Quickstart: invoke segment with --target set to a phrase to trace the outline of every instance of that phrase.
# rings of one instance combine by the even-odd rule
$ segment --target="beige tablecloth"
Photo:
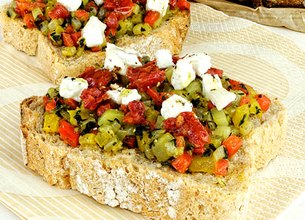
[[[291,41],[251,22],[239,18],[229,17],[202,4],[192,4],[192,24],[183,49],[183,53],[192,52],[207,52],[212,58],[213,65],[224,70],[227,75],[245,82],[266,93],[278,97],[288,109],[288,132],[285,147],[277,158],[272,161],[264,170],[259,171],[253,180],[253,184],[251,188],[251,198],[249,206],[248,219],[271,219],[276,217],[294,201],[305,189],[305,86],[305,53],[301,50]],[[45,93],[50,84],[42,71],[32,66],[35,60],[21,55],[13,49],[2,43],[0,47],[0,201],[22,218],[27,219],[124,219],[142,219],[142,217],[125,210],[113,208],[97,204],[94,200],[70,190],[60,190],[48,185],[41,179],[23,166],[19,130],[19,104],[21,100],[32,95],[41,95]]]
[[[305,8],[269,8],[261,6],[254,9],[250,7],[235,3],[229,0],[195,0],[195,1],[206,4],[231,16],[235,16],[251,20],[261,24],[273,26],[282,26],[288,28],[292,30],[301,32],[305,33]]]

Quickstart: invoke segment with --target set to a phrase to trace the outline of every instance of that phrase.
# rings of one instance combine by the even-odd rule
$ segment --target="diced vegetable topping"
[[[147,1],[129,0],[71,0],[14,0],[14,5],[7,10],[7,16],[13,19],[17,19],[21,17],[25,23],[24,27],[29,29],[38,28],[42,34],[48,37],[53,45],[58,47],[62,47],[62,55],[66,57],[81,56],[86,48],[94,52],[101,51],[106,45],[106,41],[113,43],[119,38],[125,35],[148,35],[153,29],[158,28],[161,24],[177,14],[178,10],[189,10],[190,6],[186,0],[170,1],[160,0],[156,2],[151,0]],[[101,25],[88,25],[93,16]],[[76,36],[72,34],[78,33]],[[81,38],[82,42],[78,42]]]
[[[178,172],[183,173],[203,172],[221,176],[227,175],[232,158],[236,155],[243,144],[243,138],[250,134],[255,125],[253,119],[263,121],[262,115],[270,108],[271,100],[263,94],[256,94],[254,88],[223,76],[223,71],[213,68],[207,69],[205,73],[197,75],[188,84],[185,88],[175,89],[170,81],[172,77],[173,65],[161,70],[156,64],[156,60],[151,61],[146,57],[139,57],[139,65],[127,67],[126,75],[121,74],[120,68],[115,68],[111,71],[107,69],[96,69],[92,67],[87,68],[79,78],[65,78],[59,88],[50,88],[43,101],[45,110],[44,116],[43,131],[59,136],[66,143],[72,147],[95,147],[107,152],[114,154],[125,148],[133,148],[148,159],[170,166]],[[220,109],[214,106],[208,95],[206,95],[207,91],[213,91],[220,88],[237,97]],[[201,71],[200,66],[206,69],[208,65],[198,64],[197,56],[193,54],[185,57],[193,57],[193,65]],[[177,64],[178,57],[174,57],[171,62],[169,58],[167,63]],[[203,78],[207,78],[211,82],[203,86]],[[63,32],[66,38],[69,33]],[[80,82],[79,86],[71,86]],[[119,53],[123,52],[119,47]],[[131,60],[126,58],[127,63]]]

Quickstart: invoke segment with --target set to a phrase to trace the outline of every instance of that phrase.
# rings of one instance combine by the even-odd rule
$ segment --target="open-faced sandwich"
[[[127,209],[153,219],[242,219],[246,213],[248,190],[251,176],[256,169],[263,167],[276,156],[284,142],[285,110],[278,100],[257,92],[250,86],[224,76],[223,71],[212,67],[210,57],[203,53],[187,55],[183,57],[172,56],[169,50],[160,50],[155,53],[156,59],[151,60],[147,57],[119,48],[112,44],[107,44],[104,69],[87,68],[79,77],[65,77],[58,87],[49,89],[44,97],[29,97],[21,103],[21,125],[25,165],[39,174],[50,184],[63,188],[72,188],[92,197],[100,203]]]
[[[190,4],[185,0],[72,0],[14,0],[10,5],[6,5],[1,11],[0,18],[2,25],[2,33],[4,41],[12,45],[16,48],[30,55],[36,55],[40,66],[46,73],[52,82],[59,83],[64,76],[75,76],[84,71],[86,66],[93,66],[97,67],[102,64],[105,57],[104,50],[107,42],[113,43],[124,48],[134,49],[143,54],[153,56],[155,51],[159,49],[168,49],[174,54],[179,54],[189,26]]]

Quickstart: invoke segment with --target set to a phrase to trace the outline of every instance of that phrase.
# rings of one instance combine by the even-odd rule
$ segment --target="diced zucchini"
[[[141,9],[139,5],[138,4],[134,4],[133,13],[135,14],[139,14]]]
[[[176,151],[176,147],[173,140],[174,140],[174,137],[169,133],[165,133],[157,139],[154,143],[152,147],[152,150],[154,154],[159,162],[164,162],[175,155]]]
[[[214,151],[212,155],[215,161],[217,161],[224,158],[228,158],[226,157],[228,156],[224,147],[222,146],[219,147]]]
[[[158,129],[162,129],[163,125],[164,117],[160,115],[158,115],[156,123],[156,128]]]
[[[120,20],[119,23],[120,29],[117,31],[116,36],[119,37],[124,35],[124,33],[125,35],[127,31],[131,31],[133,30],[133,26],[134,26],[132,22],[128,19],[124,19],[126,20]]]
[[[153,29],[155,29],[159,27],[162,23],[163,20],[161,15],[155,22],[153,25]]]
[[[191,82],[185,89],[191,99],[192,99],[193,96],[195,96],[195,94],[200,93],[201,95],[202,91],[202,84],[199,80],[195,80]]]
[[[143,130],[142,136],[137,135],[136,137],[138,145],[139,150],[142,152],[144,152],[147,147],[149,147],[150,143],[151,145],[152,139],[149,138],[149,136],[148,132],[144,131]]]
[[[226,139],[231,133],[231,128],[228,126],[217,126],[215,130],[213,132],[213,136],[218,136],[224,138],[222,139]]]
[[[43,131],[50,133],[53,133],[58,132],[60,117],[59,117],[54,113],[50,113],[52,114],[45,114],[44,116]]]
[[[105,151],[109,151],[116,152],[122,149],[123,148],[122,143],[122,141],[118,140],[117,136],[114,133],[110,126],[104,126],[99,128],[99,131],[95,138],[95,140],[99,146],[105,150]]]
[[[56,30],[56,26],[57,27],[61,25],[60,23],[61,23],[59,19],[52,19],[48,24],[48,29],[52,32]]]
[[[32,10],[32,14],[35,21],[38,17],[38,16],[42,16],[43,14],[43,13],[39,7],[36,8]]]
[[[9,7],[11,8],[8,8],[6,13],[8,17],[9,17],[13,19],[17,18],[18,16],[19,18],[19,14],[16,13],[13,7]]]
[[[48,21],[44,21],[39,24],[39,28],[41,32],[44,36],[47,36],[49,32],[48,23]]]
[[[229,124],[225,114],[223,110],[219,111],[215,108],[213,108],[212,110],[211,108],[211,113],[213,120],[216,124],[216,125],[221,126],[228,126]]]
[[[81,28],[82,24],[81,21],[80,21],[76,18],[72,18],[71,20],[71,24],[75,31],[77,31]]]
[[[165,70],[166,78],[169,83],[171,83],[171,80],[174,68],[171,66],[169,67]]]
[[[211,138],[210,143],[211,144],[213,144],[215,148],[217,148],[221,145],[223,138],[218,136],[213,135]]]
[[[136,14],[132,16],[130,20],[134,25],[139,24],[141,24],[143,20],[143,18],[142,14]]]
[[[80,122],[80,132],[83,133],[87,133],[91,131],[92,129],[96,127],[96,121],[95,119],[91,117],[92,118],[89,118],[85,120]]]
[[[244,136],[249,134],[253,129],[253,125],[252,121],[248,120],[246,120],[239,128],[240,133]]]
[[[55,46],[62,46],[63,41],[62,43],[62,41],[61,34],[57,34],[56,32],[52,32],[50,35],[50,39],[52,44]]]
[[[145,116],[147,120],[147,121],[155,123],[156,122],[159,115],[159,112],[158,111],[153,109],[154,108],[147,108],[147,110],[145,112]]]
[[[143,23],[140,23],[138,24],[133,27],[133,31],[134,35],[139,35],[144,34],[146,36],[151,33],[152,29],[150,25],[146,23],[142,24]]]
[[[52,99],[58,96],[59,95],[59,91],[58,88],[52,88],[52,87],[48,89],[47,94],[51,99]]]
[[[120,124],[122,122],[124,115],[125,114],[121,111],[116,109],[108,109],[99,117],[98,121],[98,125],[101,126],[106,125],[110,125],[114,120],[118,120]]]
[[[68,112],[70,117],[69,120],[70,124],[74,125],[72,126],[77,126],[78,124],[77,119],[76,121],[75,117],[77,113],[77,110],[67,110],[67,112]]]
[[[88,4],[89,0],[82,0],[83,6],[86,6]]]

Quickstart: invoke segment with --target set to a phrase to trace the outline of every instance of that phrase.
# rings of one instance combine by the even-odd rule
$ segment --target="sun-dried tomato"
[[[161,83],[165,80],[165,72],[164,70],[160,70],[156,65],[155,61],[151,61],[143,66],[135,68],[128,68],[126,75],[130,82],[130,88],[135,88],[139,90],[140,91],[144,91],[149,87],[154,87]]]
[[[201,154],[204,152],[205,148],[205,144],[209,143],[210,139],[208,131],[200,122],[195,116],[194,113],[190,112],[182,112],[175,118],[170,118],[166,119],[163,123],[164,125],[164,129],[168,132],[169,132],[175,136],[182,136],[186,138],[194,147],[194,153]]]
[[[105,69],[96,69],[92,67],[88,67],[81,75],[80,77],[84,78],[88,83],[89,84],[89,88],[92,87],[102,88],[108,86],[108,85],[114,77],[114,76],[109,70]]]
[[[108,95],[106,94],[106,90],[101,90],[95,87],[91,88],[89,88],[84,90],[81,95],[81,98],[83,102],[85,108],[91,110],[95,110],[99,104],[103,101],[108,99]]]
[[[143,102],[137,101],[133,101],[129,103],[128,102],[127,109],[128,107],[128,111],[125,115],[123,119],[123,122],[129,124],[138,125],[142,125],[147,124],[147,122],[145,118],[145,106]]]

